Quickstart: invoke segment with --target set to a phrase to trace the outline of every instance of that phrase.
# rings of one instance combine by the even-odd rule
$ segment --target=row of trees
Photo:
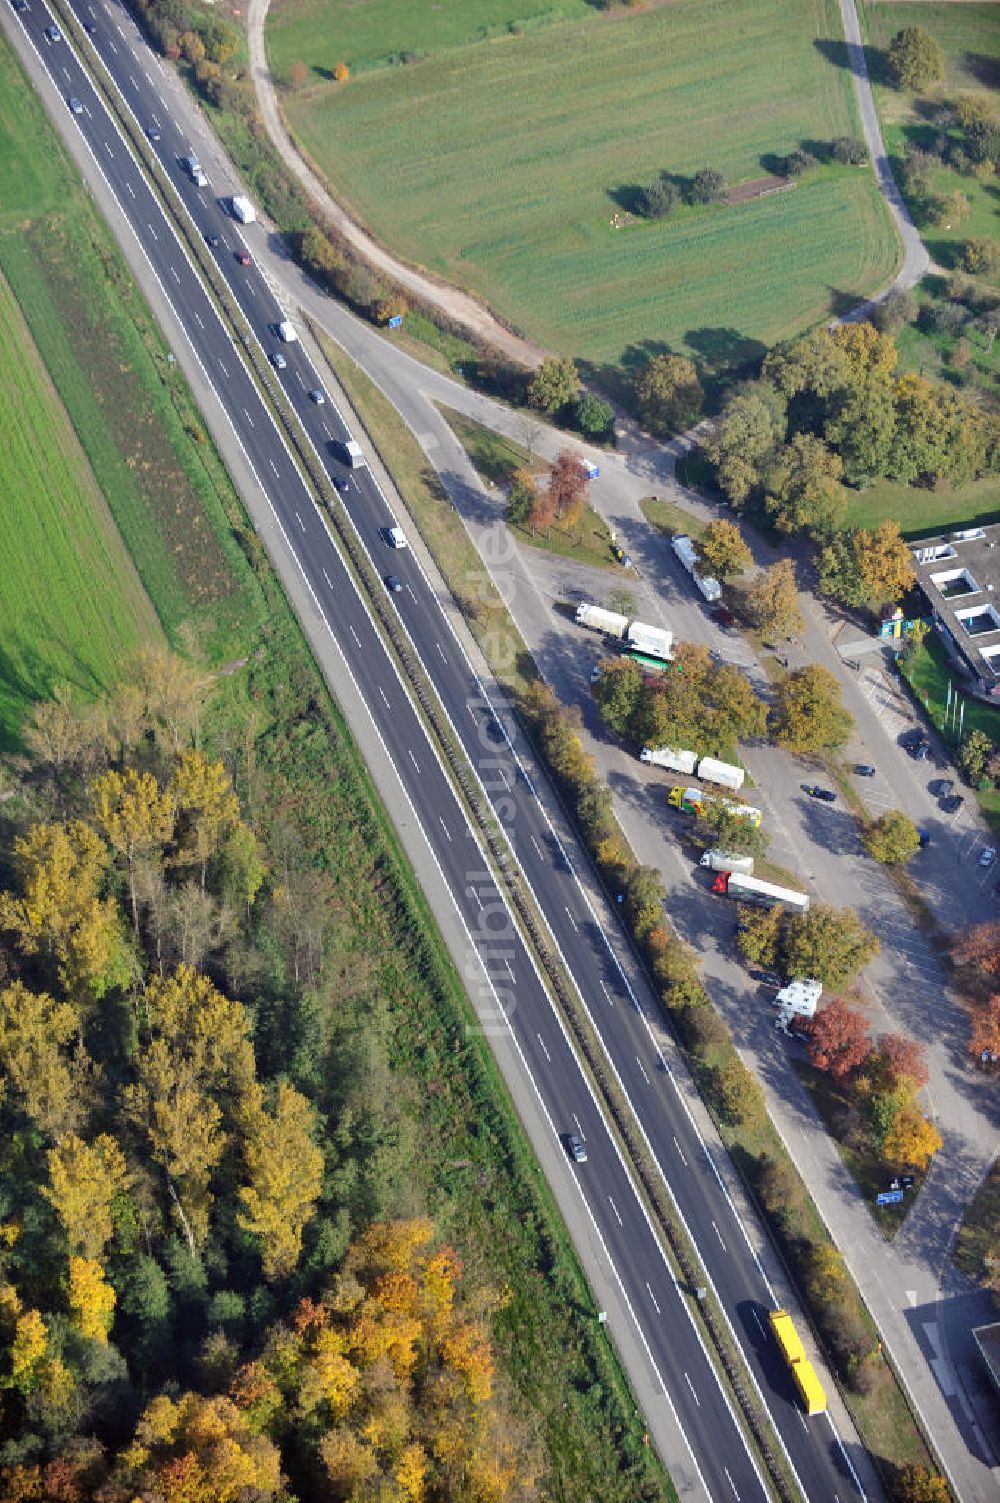
[[[712,168],[706,167],[698,170],[691,178],[681,178],[664,170],[649,186],[641,190],[639,197],[639,209],[645,217],[652,220],[667,218],[682,202],[694,206],[702,206],[721,201],[726,195],[726,181],[723,174]]]
[[[672,663],[660,675],[645,675],[637,663],[625,658],[607,662],[594,685],[594,696],[605,724],[637,748],[679,746],[704,754],[727,755],[737,743],[770,734],[779,745],[799,754],[838,749],[847,742],[854,722],[842,704],[840,687],[834,676],[821,666],[811,665],[788,672],[777,686],[771,711],[758,699],[746,677],[730,664],[716,664],[703,646],[679,642]]]
[[[343,970],[331,977],[341,1017],[329,1006],[321,975],[332,937],[330,885],[299,874],[300,841],[286,813],[273,824],[267,849],[244,813],[228,766],[202,748],[205,722],[215,714],[209,677],[165,652],[145,651],[108,701],[83,714],[64,696],[38,708],[24,735],[31,754],[19,769],[19,794],[3,806],[9,844],[0,899],[0,1166],[4,1187],[0,1241],[0,1498],[126,1503],[136,1497],[280,1500],[325,1488],[347,1498],[363,1487],[400,1502],[460,1496],[495,1503],[533,1488],[533,1451],[497,1383],[488,1327],[496,1302],[460,1286],[460,1262],[425,1219],[379,1220],[377,1207],[412,1201],[412,1144],[398,1102],[380,1117],[379,1098],[394,1094],[375,1036],[350,1023]],[[315,731],[313,712],[279,738],[287,810],[302,801],[305,782],[292,749]],[[268,808],[251,736],[242,749],[252,790]],[[349,860],[355,835],[342,819],[336,832]],[[352,897],[365,862],[360,849],[352,866]],[[361,988],[360,955],[353,962],[351,989]],[[366,1017],[382,1006],[364,991]]]

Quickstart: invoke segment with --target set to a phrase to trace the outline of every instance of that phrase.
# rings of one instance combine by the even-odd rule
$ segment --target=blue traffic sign
[[[882,1192],[878,1193],[876,1199],[877,1205],[883,1205],[894,1204],[902,1202],[904,1197],[904,1193],[901,1189]]]
[[[387,322],[388,328],[392,329],[400,327],[403,321],[402,315],[397,314],[390,317]]]

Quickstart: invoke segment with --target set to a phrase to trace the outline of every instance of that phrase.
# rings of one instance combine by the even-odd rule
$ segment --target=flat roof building
[[[911,546],[918,580],[936,622],[969,669],[980,693],[1000,698],[1000,524],[966,528],[919,540]]]

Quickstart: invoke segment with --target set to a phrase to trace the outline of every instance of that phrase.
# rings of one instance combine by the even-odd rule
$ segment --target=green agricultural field
[[[487,39],[497,42],[514,39],[522,32],[562,20],[584,18],[593,11],[593,0],[559,0],[555,6],[547,0],[451,0],[445,3],[414,4],[412,0],[384,0],[361,4],[353,0],[285,0],[273,7],[269,24],[270,59],[279,77],[284,77],[293,62],[303,60],[320,76],[328,75],[338,61],[345,61],[353,72],[399,63],[404,56],[420,57]]]
[[[876,100],[889,157],[901,156],[907,139],[928,151],[936,151],[938,131],[927,119],[927,99],[945,101],[961,93],[992,93],[999,113],[1000,104],[1000,29],[994,4],[939,3],[880,4],[859,0],[862,25],[869,49]],[[954,264],[958,247],[968,238],[997,235],[1000,225],[996,184],[963,175],[944,167],[931,174],[931,191],[940,197],[961,190],[970,201],[970,216],[950,230],[921,224],[927,246],[937,261],[948,268]],[[946,77],[923,97],[895,89],[885,78],[882,55],[892,37],[904,26],[921,25],[939,42],[946,59]]]
[[[486,296],[497,309],[551,348],[611,370],[664,346],[689,352],[710,368],[735,364],[886,283],[898,262],[896,238],[868,170],[824,167],[791,191],[735,206],[680,210],[670,222],[611,224],[636,189],[664,170],[684,175],[710,164],[735,182],[759,178],[797,144],[858,132],[849,78],[836,59],[840,22],[836,0],[809,0],[792,8],[778,0],[680,0],[646,12],[598,13],[508,39],[443,52],[415,65],[368,73],[342,86],[318,82],[287,98],[287,115],[301,142],[355,212],[381,239],[419,263]],[[338,0],[326,0],[323,22],[311,0],[317,33],[335,35],[341,12]],[[279,15],[294,16],[298,0],[287,0]]]
[[[161,628],[170,640],[192,644],[207,664],[234,656],[235,635],[253,620],[246,593],[233,584],[250,573],[225,514],[232,487],[147,306],[33,92],[5,43],[0,43],[0,271],[29,332],[14,326],[3,347],[4,396],[0,429],[9,454],[29,436],[35,451],[22,464],[7,460],[9,506],[24,513],[16,553],[9,525],[0,558],[0,639],[6,647],[16,633],[23,658],[10,653],[0,669],[0,736],[9,737],[27,702],[61,677],[82,688],[105,687],[115,653]],[[32,369],[43,396],[27,384]],[[37,401],[37,419],[24,414]]]
[[[4,455],[4,525],[0,537],[0,751],[17,746],[19,725],[29,701],[49,696],[57,681],[89,696],[106,692],[116,680],[116,663],[140,642],[161,639],[159,625],[58,396],[54,391],[9,286],[0,279],[0,426]]]

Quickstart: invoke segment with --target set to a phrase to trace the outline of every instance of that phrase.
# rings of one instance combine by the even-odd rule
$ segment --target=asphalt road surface
[[[588,1161],[574,1170],[593,1223],[622,1284],[637,1331],[664,1397],[684,1431],[693,1459],[686,1495],[745,1500],[766,1497],[764,1485],[692,1321],[687,1293],[677,1288],[628,1174],[545,992],[491,879],[460,805],[291,455],[233,345],[198,275],[68,41],[45,36],[53,19],[40,0],[30,0],[17,17],[64,99],[82,105],[72,117],[128,219],[193,351],[223,403],[311,595],[369,709],[476,949],[492,979],[497,1028],[510,1028],[555,1135],[577,1130],[587,1147]],[[650,1025],[648,1002],[635,996],[618,956],[622,937],[601,928],[574,868],[575,855],[560,841],[539,797],[540,787],[513,745],[514,727],[490,702],[412,550],[389,548],[384,532],[396,522],[369,469],[346,470],[333,447],[349,434],[333,402],[309,398],[323,384],[301,343],[281,343],[274,330],[285,314],[251,258],[259,226],[240,227],[226,209],[231,184],[198,188],[181,162],[192,150],[165,103],[161,67],[121,9],[78,1],[77,16],[157,154],[200,234],[218,237],[217,263],[268,356],[279,350],[286,362],[278,377],[336,484],[377,572],[397,576],[402,588],[390,597],[482,781],[618,1073],[759,1386],[805,1494],[817,1503],[865,1496],[829,1416],[802,1416],[767,1331],[764,1315],[775,1298],[707,1148],[691,1119]]]

